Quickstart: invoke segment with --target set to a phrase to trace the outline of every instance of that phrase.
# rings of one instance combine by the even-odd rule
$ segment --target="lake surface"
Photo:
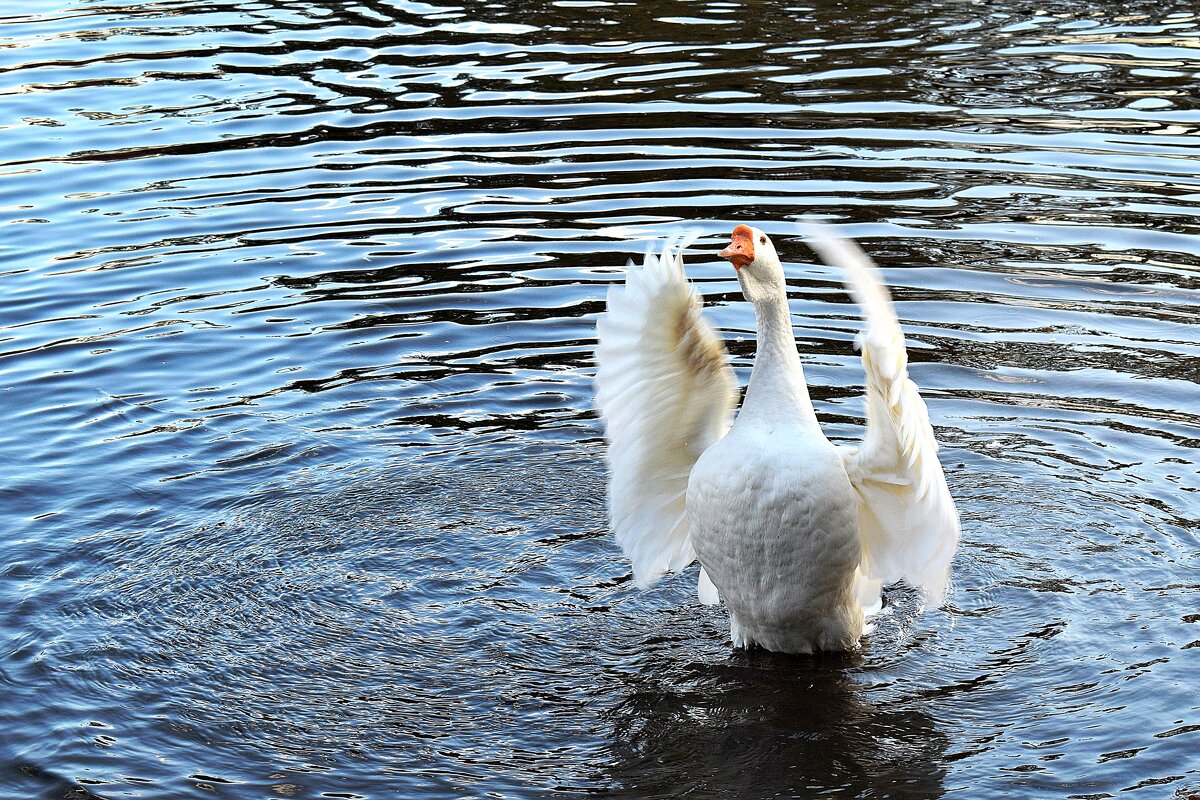
[[[1193,2],[913,2],[893,5],[569,0],[439,5],[404,0],[116,3],[33,0],[0,11],[0,795],[15,798],[881,797],[1184,798],[1200,794],[1200,25]],[[821,420],[840,443],[860,436],[862,371],[852,344],[860,323],[835,271],[816,263],[795,228],[801,215],[824,217],[878,258],[894,292],[964,524],[948,605],[917,617],[911,591],[890,590],[891,611],[853,657],[787,658],[731,650],[725,612],[696,605],[693,572],[641,594],[605,529],[603,439],[590,401],[595,318],[626,257],[684,226],[704,233],[686,258],[745,382],[754,352],[753,317],[718,249],[739,221],[763,226],[786,260],[796,332]]]

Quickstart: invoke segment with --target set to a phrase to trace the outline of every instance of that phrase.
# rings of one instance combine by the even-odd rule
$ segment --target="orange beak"
[[[753,235],[751,229],[745,225],[738,225],[731,234],[730,244],[717,255],[722,258],[729,260],[737,271],[754,260],[754,252]]]

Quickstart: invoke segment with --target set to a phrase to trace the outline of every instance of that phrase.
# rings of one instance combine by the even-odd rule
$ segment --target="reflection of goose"
[[[736,401],[735,379],[715,330],[702,318],[699,297],[684,278],[681,259],[668,245],[659,259],[648,253],[643,268],[630,270],[624,291],[610,290],[607,312],[598,323],[597,396],[609,444],[611,522],[618,541],[632,562],[635,582],[644,587],[698,558],[701,564],[698,591],[702,602],[714,603],[722,596],[730,612],[733,645],[791,652],[851,649],[863,633],[864,615],[879,607],[881,584],[902,579],[922,589],[927,603],[941,603],[958,537],[957,515],[936,456],[937,447],[924,402],[908,375],[902,332],[877,269],[856,246],[814,230],[813,245],[821,255],[844,269],[851,292],[865,312],[867,327],[861,343],[867,379],[867,433],[857,450],[836,449],[819,430],[792,333],[783,270],[771,240],[758,229],[739,224],[722,256],[734,264],[744,295],[754,306],[758,331],[757,355],[744,402],[731,428],[729,418]]]
[[[919,701],[872,702],[871,691],[857,685],[846,673],[853,655],[804,661],[759,651],[735,654],[725,662],[687,664],[686,652],[671,652],[628,678],[632,684],[624,701],[606,714],[611,725],[610,797],[733,798],[740,800],[798,797],[903,797],[912,800],[942,796],[948,738],[921,709]]]

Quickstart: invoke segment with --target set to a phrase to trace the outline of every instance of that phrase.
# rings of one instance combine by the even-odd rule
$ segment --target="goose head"
[[[762,230],[742,224],[733,229],[730,244],[718,255],[732,263],[736,271],[745,298],[752,303],[771,301],[786,297],[786,288],[783,269],[773,244]]]

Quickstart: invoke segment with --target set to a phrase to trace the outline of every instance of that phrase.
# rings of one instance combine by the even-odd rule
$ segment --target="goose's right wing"
[[[609,288],[606,313],[598,321],[596,396],[608,443],[610,524],[621,547],[632,563],[635,582],[644,589],[657,581],[665,572],[681,570],[695,559],[684,504],[689,474],[701,452],[726,433],[737,396],[735,376],[728,365],[723,342],[702,315],[700,297],[684,276],[681,258],[668,243],[660,257],[648,252],[642,268],[631,266],[625,284]],[[703,602],[716,602],[716,591],[702,570],[698,591]]]

